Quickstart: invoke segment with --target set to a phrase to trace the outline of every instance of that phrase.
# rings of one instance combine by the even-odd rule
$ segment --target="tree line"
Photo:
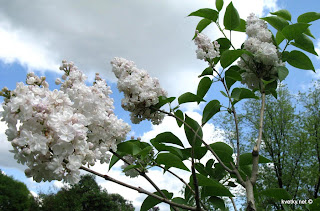
[[[126,200],[120,194],[109,194],[106,190],[99,186],[92,175],[82,175],[79,183],[63,187],[56,193],[40,193],[38,197],[34,197],[30,192],[25,184],[10,177],[1,172],[0,175],[0,210],[3,211],[13,210],[18,211],[81,211],[108,211],[112,210],[117,211],[135,211],[131,201]]]

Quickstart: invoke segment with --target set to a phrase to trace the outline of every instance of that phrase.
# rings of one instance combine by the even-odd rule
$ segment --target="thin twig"
[[[179,176],[175,173],[168,169],[164,169],[166,168],[160,165],[156,164],[156,166],[161,168],[165,170],[177,178],[188,187],[190,191],[191,191],[194,196],[195,194],[195,192],[189,184]],[[202,207],[206,210],[208,210],[204,204],[203,205],[202,201],[200,201]]]
[[[162,197],[167,198],[166,196],[160,189],[153,181],[150,177],[149,178],[145,172],[138,169],[139,168],[134,168],[137,172],[149,182],[157,191]],[[131,163],[117,153],[115,152],[111,149],[109,151],[115,155],[117,157],[126,163],[126,164],[131,165],[133,164]],[[175,207],[172,208],[177,211],[179,210]]]
[[[235,203],[232,197],[229,197],[230,201],[231,200],[234,210],[235,211],[237,211],[237,208]]]
[[[195,166],[194,159],[194,149],[196,141],[196,135],[201,127],[199,127],[194,135],[191,148],[191,160],[192,164],[191,167],[193,179],[193,181],[195,192],[195,198],[197,209],[198,210],[200,211],[201,210],[200,201],[199,191],[198,180],[196,176]]]
[[[224,80],[221,76],[222,75],[219,75],[222,83],[223,83],[223,85],[227,93],[228,99],[229,97],[229,102],[230,102],[233,115],[236,129],[236,133],[237,147],[237,148],[236,166],[234,167],[238,168],[239,167],[240,159],[240,145],[239,134],[239,130],[237,116],[235,108],[233,104],[232,105],[232,101],[229,91],[229,89],[228,89]]]
[[[138,191],[139,193],[143,193],[147,195],[151,196],[165,203],[169,204],[174,207],[178,207],[184,209],[197,211],[196,207],[191,207],[186,205],[180,204],[173,202],[166,198],[159,196],[144,189],[140,187],[136,187],[120,181],[113,178],[107,175],[104,175],[90,169],[83,166],[79,168],[95,175],[105,179],[105,180],[113,182],[125,187]]]

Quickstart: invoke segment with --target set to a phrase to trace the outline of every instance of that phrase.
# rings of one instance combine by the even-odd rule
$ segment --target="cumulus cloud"
[[[191,40],[196,26],[200,19],[196,17],[185,17],[190,13],[200,8],[213,7],[212,1],[206,0],[179,0],[173,1],[169,0],[159,1],[129,0],[116,1],[106,0],[98,0],[93,3],[89,1],[81,0],[76,2],[59,0],[52,2],[44,2],[40,0],[33,0],[26,2],[15,0],[7,1],[1,0],[0,17],[0,27],[1,43],[0,58],[7,62],[17,61],[31,69],[42,69],[56,71],[61,59],[73,60],[78,66],[90,75],[94,72],[100,72],[111,81],[115,80],[108,63],[114,56],[120,56],[135,61],[139,67],[147,70],[154,76],[159,78],[161,83],[168,89],[170,95],[182,94],[182,90],[193,91],[197,85],[191,78],[200,73],[207,65],[203,62],[196,60],[195,47]],[[245,0],[233,2],[244,19],[251,12],[261,15],[276,8],[276,0]],[[210,26],[206,32],[214,39],[220,36],[216,28]],[[239,43],[246,37],[235,34],[232,39]],[[225,6],[230,2],[226,1]]]
[[[7,137],[5,133],[6,128],[7,130],[7,126],[4,121],[0,121],[0,166],[7,168],[16,168],[23,171],[26,167],[24,165],[18,164],[16,160],[14,158],[14,154],[8,151],[13,149],[10,143],[10,142],[7,141]],[[0,112],[4,110],[3,109],[1,105],[0,108]]]

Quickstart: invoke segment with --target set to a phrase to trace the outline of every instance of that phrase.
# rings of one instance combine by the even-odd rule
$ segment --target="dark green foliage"
[[[108,194],[106,190],[102,189],[97,183],[94,178],[94,176],[88,175],[84,175],[81,179],[78,184],[74,184],[69,188],[64,187],[59,191],[55,194],[40,194],[41,210],[46,211],[62,211],[66,210],[79,211],[85,210],[104,211],[116,210],[127,211],[133,211],[134,209],[133,205],[118,194]]]
[[[4,175],[0,170],[0,210],[18,210],[16,211],[25,210],[34,210],[33,207],[35,206],[35,202],[33,197],[24,183],[20,182],[16,180],[11,177]]]

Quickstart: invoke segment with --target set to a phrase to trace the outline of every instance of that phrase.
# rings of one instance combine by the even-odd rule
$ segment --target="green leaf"
[[[230,2],[226,9],[224,17],[224,23],[225,29],[230,30],[236,29],[240,24],[240,18],[238,12],[235,7],[234,7],[232,2]]]
[[[220,12],[223,6],[224,2],[223,0],[216,0],[216,7],[219,12]]]
[[[244,51],[239,49],[237,50],[227,50],[222,53],[220,60],[221,66],[224,68],[228,67],[230,65],[241,56],[244,52]]]
[[[278,73],[278,77],[280,81],[282,81],[286,78],[289,73],[289,71],[286,67],[282,66],[278,66],[277,69]]]
[[[213,69],[209,67],[207,68],[203,71],[201,75],[197,76],[200,77],[207,75],[213,75]]]
[[[227,172],[224,168],[220,163],[216,163],[215,162],[214,167],[210,173],[210,176],[211,178],[216,180],[219,181],[224,178],[226,178],[224,177],[228,174]],[[224,164],[228,166],[229,165],[231,164],[229,164],[227,165],[226,163]]]
[[[314,47],[314,45],[312,41],[307,35],[303,34],[301,34],[301,35],[295,38],[295,42],[294,42],[290,44],[296,47],[306,51],[315,55],[318,56],[318,55],[315,50]]]
[[[216,153],[224,163],[228,163],[228,164],[233,161],[232,157],[233,151],[233,149],[227,144],[223,142],[216,142],[212,144],[210,144],[211,147]]]
[[[195,163],[195,169],[201,174],[205,176],[208,176],[208,174],[205,169],[204,165],[201,163]]]
[[[315,39],[314,35],[312,34],[309,28],[307,28],[307,30],[303,33],[309,36],[310,37],[314,38]]]
[[[233,66],[229,68],[225,73],[225,78],[226,84],[228,89],[230,89],[231,86],[237,81],[241,81],[242,79],[241,75],[239,71],[239,67],[237,66]]]
[[[112,155],[109,165],[109,170],[120,160],[117,156],[113,155]],[[118,152],[116,153],[120,155],[120,156],[124,156],[125,154],[126,153]]]
[[[235,88],[232,90],[231,97],[238,101],[242,99],[252,98],[257,99],[259,98],[254,94],[254,92],[248,89],[244,88]]]
[[[209,25],[213,22],[212,21],[208,19],[205,18],[201,20],[198,24],[196,28],[196,30],[200,33]],[[197,36],[196,32],[192,40],[195,39],[196,35]]]
[[[214,160],[213,159],[209,159],[206,164],[206,170],[211,169],[212,169],[212,165],[214,164]]]
[[[162,201],[151,196],[148,196],[143,202],[141,206],[140,211],[147,211],[152,208],[158,204],[162,202]],[[168,199],[171,199],[173,195],[174,194],[169,192],[166,190],[161,190]],[[159,192],[154,192],[154,194],[155,194],[162,197]]]
[[[215,196],[211,196],[209,199],[209,201],[213,206],[214,204],[215,208],[220,208],[218,209],[224,210],[226,209],[225,206],[224,200],[220,198]]]
[[[226,93],[224,91],[220,91],[220,92],[223,96],[228,97]]]
[[[285,38],[289,40],[289,41],[295,39],[301,35],[302,33],[306,31],[306,30],[310,25],[311,24],[303,23],[297,23],[295,24],[289,25],[283,28],[282,31],[281,31]]]
[[[127,142],[123,142],[117,145],[117,151],[123,152],[129,154],[133,155],[137,155],[141,150],[141,148],[134,142],[138,142],[136,141],[125,141]]]
[[[277,91],[276,93],[277,85],[278,85],[277,80],[270,80],[269,83],[267,83],[265,87],[265,91],[266,95],[272,94],[277,100]]]
[[[251,165],[252,163],[252,153],[243,153],[245,154],[241,154],[240,157],[240,161],[239,165],[243,166],[246,165]],[[268,163],[272,162],[272,161],[266,158],[261,155],[259,155],[259,163]]]
[[[279,45],[280,45],[285,38],[281,31],[278,31],[276,35],[276,44]]]
[[[184,191],[184,195],[185,201],[186,199],[189,203],[191,197],[193,197],[194,196],[191,190],[186,186],[185,187]],[[192,185],[190,182],[188,183],[191,188],[193,184]]]
[[[194,149],[194,158],[200,160],[207,152],[208,151],[207,148],[199,146],[195,146]],[[184,156],[183,158],[184,160],[192,157],[191,152],[191,148],[185,148],[187,149],[183,149],[182,152]]]
[[[171,153],[159,153],[155,161],[159,164],[161,164],[165,165],[165,168],[168,169],[171,167],[173,167],[188,171],[190,171],[189,170],[182,161],[179,157]]]
[[[179,197],[176,197],[172,199],[172,203],[173,202],[180,204],[188,205],[187,201],[183,198]],[[184,209],[175,207],[180,211],[187,211]],[[172,211],[176,211],[171,207],[173,206],[170,206],[170,210]]]
[[[212,22],[216,22],[216,21],[218,17],[218,12],[215,10],[208,8],[202,8],[204,9],[200,9],[194,12],[193,12],[187,16],[196,16],[205,18],[214,21]]]
[[[137,155],[141,155],[142,159],[144,159],[148,154],[149,156],[149,154],[152,150],[152,146],[147,146],[149,147],[146,147],[137,154]]]
[[[289,11],[284,9],[274,12],[270,12],[270,14],[275,15],[289,21],[291,21],[291,15]]]
[[[131,164],[132,165],[128,165],[127,167],[124,168],[126,169],[123,169],[123,172],[125,172],[132,169],[138,168],[141,166],[139,164],[135,165]]]
[[[175,97],[172,97],[168,98],[163,96],[159,96],[161,97],[158,97],[159,101],[156,105],[152,106],[158,109],[162,107],[164,105],[168,103],[171,103],[174,99],[175,101]]]
[[[192,93],[188,92],[187,92],[183,94],[178,98],[178,103],[181,104],[189,102],[196,102],[205,101],[202,98]]]
[[[203,99],[210,88],[212,83],[212,81],[209,77],[205,77],[201,79],[198,86],[197,91],[197,96],[202,99]],[[197,102],[200,103],[200,102],[201,101]]]
[[[265,84],[263,85],[267,85],[275,81],[277,79],[274,78],[272,79],[267,81],[262,79],[260,80]]]
[[[233,196],[229,190],[224,186],[218,182],[212,179],[206,177],[200,174],[196,174],[197,179],[198,181],[198,185],[204,187],[210,187],[205,191],[207,196],[224,196],[233,197]],[[190,179],[190,183],[194,184],[193,183],[193,177],[191,174]]]
[[[270,17],[261,18],[261,19],[266,21],[273,27],[279,31],[280,31],[289,24],[286,20],[280,17],[274,16],[268,16]]]
[[[173,146],[167,146],[167,145],[156,142],[155,139],[154,139],[150,140],[150,141],[155,148],[160,152],[166,151],[171,153],[181,158],[182,159],[184,159],[184,155],[182,151],[181,149],[180,151],[180,149]]]
[[[229,39],[225,38],[220,38],[216,40],[219,44],[220,45],[219,49],[220,51],[220,55],[225,51],[229,49],[231,47],[231,43]]]
[[[250,178],[252,171],[252,163],[249,165],[245,165],[239,166],[239,172],[241,176],[245,181],[248,175]],[[237,178],[237,180],[239,184],[239,180]],[[236,176],[235,177],[236,179]]]
[[[184,120],[184,116],[182,111],[181,110],[177,110],[174,114],[176,114],[174,115],[178,117],[182,120]],[[183,124],[183,122],[177,119],[176,120],[178,125],[180,128]]]
[[[233,29],[233,31],[244,32],[246,32],[246,21],[242,19],[240,19],[240,24],[237,28]]]
[[[170,132],[159,133],[155,138],[154,141],[158,143],[168,143],[175,144],[179,146],[184,147],[180,139],[172,133]]]
[[[285,190],[281,188],[271,188],[261,192],[261,194],[266,196],[271,197],[275,199],[280,201],[281,199],[288,200],[292,199],[292,195],[291,197],[290,194]]]
[[[303,23],[307,23],[320,19],[320,13],[314,12],[309,12],[305,13],[301,15],[297,18],[297,21],[301,23],[301,22]]]
[[[193,146],[193,142],[195,135],[195,133],[188,127],[186,125],[187,124],[196,132],[198,130],[197,134],[202,138],[196,137],[195,142],[195,146],[201,146],[202,142],[203,133],[201,128],[197,121],[194,120],[187,115],[185,115],[185,122],[187,123],[184,126],[185,133],[187,138],[190,145]]]
[[[304,54],[303,52],[295,50],[294,50],[289,53],[287,58],[286,58],[288,63],[292,66],[300,69],[309,70],[313,70],[315,73],[315,69],[312,63],[312,62],[309,57]]]
[[[211,119],[214,115],[220,111],[221,106],[219,101],[217,100],[213,100],[209,102],[205,107],[203,111],[202,124],[203,125]]]

